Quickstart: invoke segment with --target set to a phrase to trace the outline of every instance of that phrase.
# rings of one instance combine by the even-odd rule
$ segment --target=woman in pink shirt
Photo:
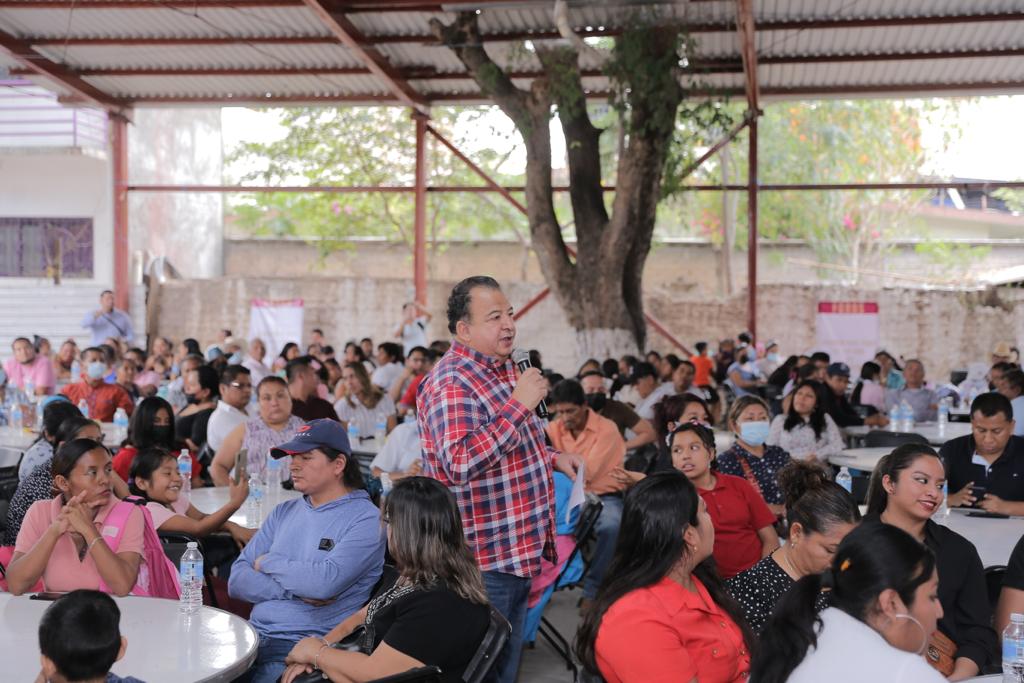
[[[46,591],[65,592],[80,589],[106,589],[118,596],[127,595],[136,585],[142,556],[144,523],[142,512],[136,508],[131,511],[121,530],[105,524],[109,514],[119,502],[111,488],[112,465],[109,451],[99,443],[88,439],[76,439],[60,446],[51,463],[55,488],[61,492],[53,499],[37,501],[29,508],[16,541],[14,554],[6,575],[10,593],[17,595],[28,592],[41,578]],[[107,544],[119,537],[116,551]]]

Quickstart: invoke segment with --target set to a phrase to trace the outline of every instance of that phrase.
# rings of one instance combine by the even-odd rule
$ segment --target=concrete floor
[[[539,636],[533,648],[524,648],[518,679],[519,683],[573,683],[573,675],[561,658],[543,637]],[[555,626],[565,639],[571,643],[575,635],[579,620],[577,604],[582,594],[580,589],[560,591],[554,594],[545,611],[545,617]]]

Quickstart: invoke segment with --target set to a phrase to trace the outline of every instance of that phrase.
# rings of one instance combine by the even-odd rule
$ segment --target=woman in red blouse
[[[586,612],[576,640],[576,653],[589,671],[602,676],[607,683],[697,683],[723,683],[746,681],[750,663],[749,643],[753,641],[737,605],[723,588],[710,559],[716,535],[705,505],[689,480],[676,471],[655,473],[635,485],[626,493],[619,538],[614,557],[594,602]]]
[[[673,431],[668,438],[673,467],[684,474],[694,485],[706,505],[715,530],[714,557],[722,577],[728,579],[751,567],[779,547],[779,538],[773,526],[775,517],[762,498],[744,478],[718,472],[712,467],[715,451],[713,431],[697,423],[684,423]]]

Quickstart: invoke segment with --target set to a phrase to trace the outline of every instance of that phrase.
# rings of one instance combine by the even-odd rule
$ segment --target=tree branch
[[[537,45],[536,53],[551,83],[551,91],[558,108],[558,114],[566,142],[571,204],[575,220],[579,254],[578,262],[592,268],[599,257],[599,239],[608,221],[601,183],[601,161],[599,141],[602,131],[592,124],[587,109],[576,51],[566,47],[550,48]]]

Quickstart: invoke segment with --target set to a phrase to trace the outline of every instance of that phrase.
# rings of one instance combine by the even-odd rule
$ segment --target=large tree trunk
[[[612,217],[606,210],[601,181],[600,137],[602,133],[589,119],[576,50],[563,44],[533,43],[544,74],[536,78],[528,91],[518,88],[482,48],[475,12],[461,12],[451,26],[432,19],[432,32],[457,55],[481,89],[512,119],[524,141],[527,154],[526,183],[527,211],[533,246],[547,282],[577,334],[577,346],[581,356],[603,358],[642,350],[646,334],[642,297],[642,277],[653,234],[663,172],[682,92],[674,73],[679,29],[668,27],[640,29],[630,47],[653,64],[664,64],[663,73],[645,74],[647,87],[632,86],[623,125],[629,130],[619,159]],[[566,141],[572,205],[577,243],[575,258],[569,255],[552,203],[551,150],[548,122],[552,105],[556,107]]]

